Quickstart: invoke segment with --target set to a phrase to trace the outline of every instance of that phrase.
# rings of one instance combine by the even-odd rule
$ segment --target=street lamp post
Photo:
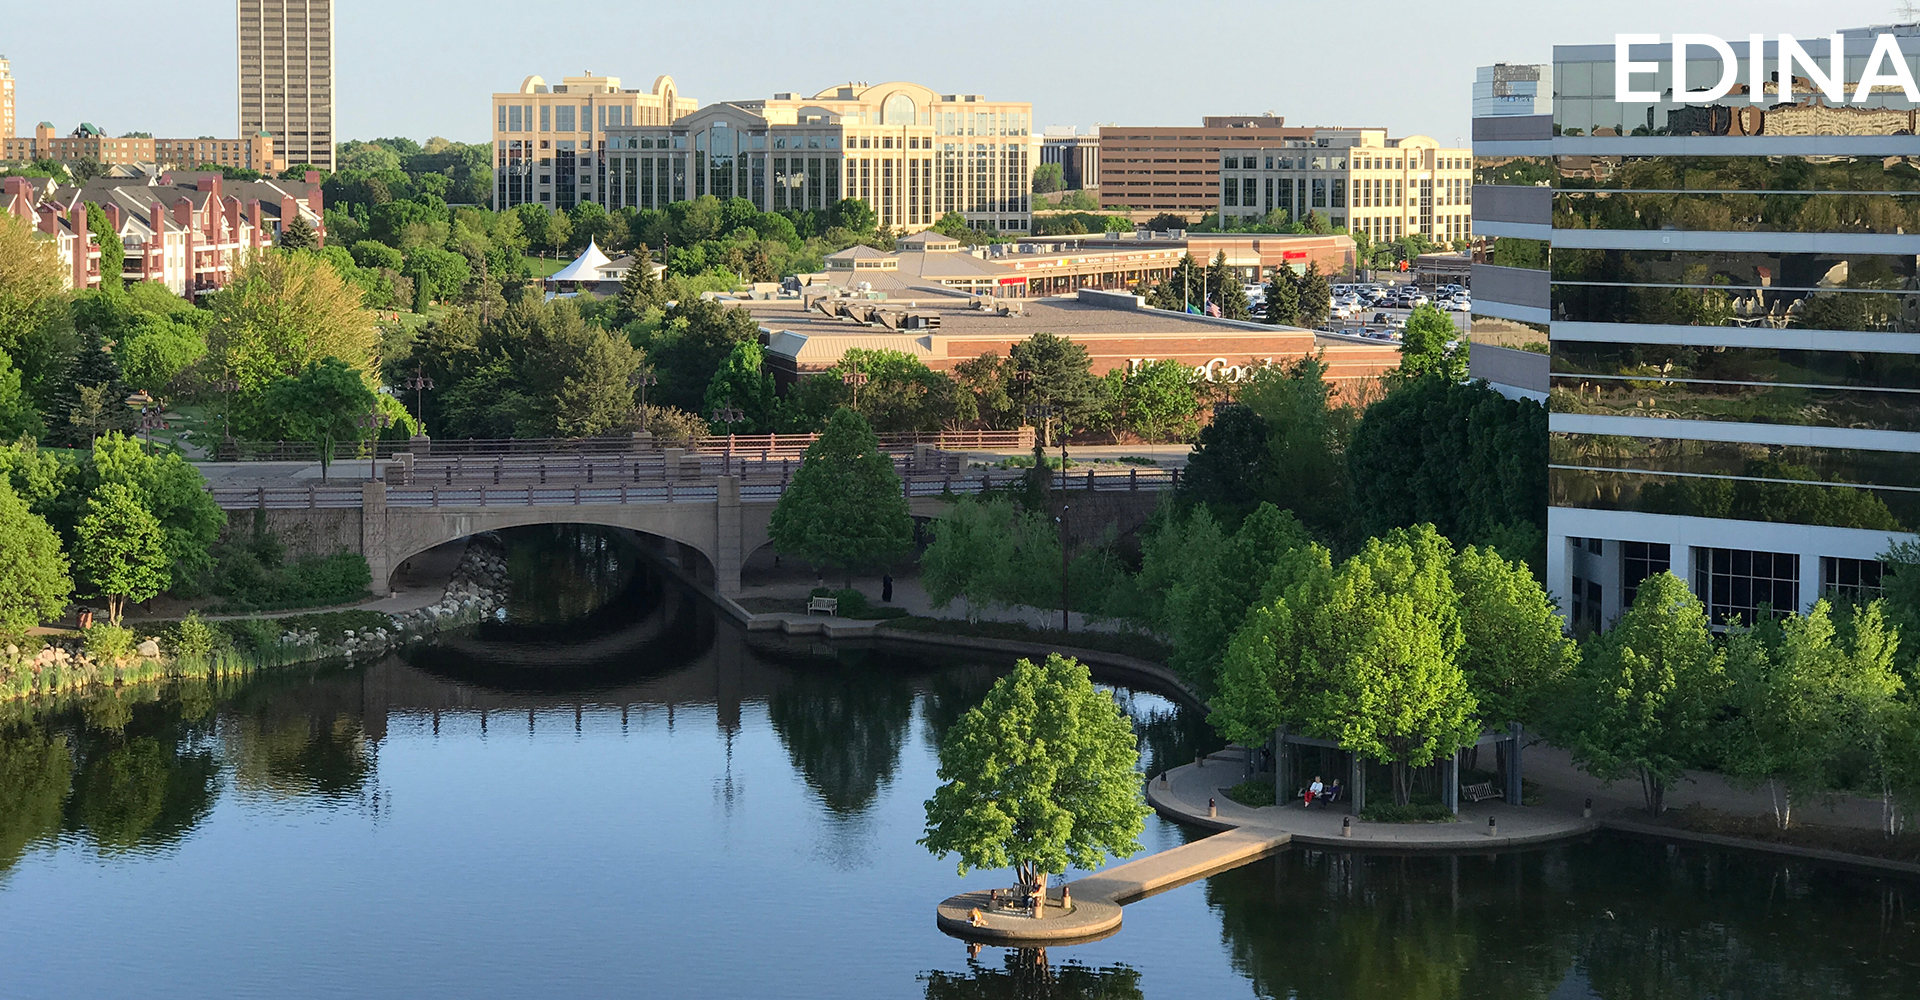
[[[640,406],[644,410],[646,406],[646,395],[648,387],[657,385],[659,381],[657,375],[650,371],[637,371],[629,375],[627,380],[630,387],[637,388],[640,393]]]
[[[378,480],[377,465],[377,437],[379,430],[391,425],[391,418],[376,406],[358,419],[359,426],[370,429],[370,440],[369,479]]]
[[[853,408],[858,411],[858,392],[860,387],[866,385],[870,380],[870,376],[856,369],[843,374],[841,379],[843,383],[851,388]]]
[[[126,405],[137,411],[136,424],[136,434],[145,433],[149,445],[153,444],[152,433],[153,429],[164,429],[168,426],[163,417],[162,408],[156,405],[153,397],[144,390],[139,390],[125,399]]]
[[[1060,527],[1060,542],[1062,554],[1062,628],[1063,634],[1069,631],[1069,591],[1068,568],[1068,513],[1071,507],[1063,502],[1060,514],[1056,520]]]
[[[733,405],[730,398],[725,405],[714,408],[710,414],[711,421],[716,424],[727,424],[731,433],[732,425],[737,423],[744,419],[744,412],[739,408]]]
[[[232,440],[230,424],[230,416],[233,394],[239,388],[239,384],[230,374],[214,383],[213,388],[224,395],[225,399],[223,410],[223,436],[222,449],[232,449]]]
[[[413,390],[416,394],[416,419],[420,425],[421,431],[424,435],[426,426],[424,421],[423,392],[435,388],[434,380],[430,377],[424,375],[424,365],[418,366],[414,377],[403,380],[402,387]]]

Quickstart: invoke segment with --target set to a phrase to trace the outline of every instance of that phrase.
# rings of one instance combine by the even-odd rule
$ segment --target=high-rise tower
[[[242,138],[264,131],[271,134],[289,165],[308,163],[330,170],[334,167],[333,0],[237,0],[238,123]]]
[[[14,138],[16,122],[14,82],[10,72],[9,61],[0,55],[0,139]]]

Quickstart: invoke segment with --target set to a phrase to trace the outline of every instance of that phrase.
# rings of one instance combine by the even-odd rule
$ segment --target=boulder
[[[136,654],[143,659],[155,659],[159,657],[161,652],[158,642],[150,637],[140,642],[136,647]]]

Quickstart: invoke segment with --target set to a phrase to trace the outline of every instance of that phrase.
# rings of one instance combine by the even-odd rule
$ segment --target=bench
[[[806,612],[809,616],[818,610],[830,616],[837,615],[838,599],[832,597],[816,596],[810,598]]]
[[[1497,790],[1492,782],[1482,782],[1474,784],[1461,786],[1461,798],[1470,803],[1476,803],[1484,799],[1497,798],[1504,800],[1504,790]]]

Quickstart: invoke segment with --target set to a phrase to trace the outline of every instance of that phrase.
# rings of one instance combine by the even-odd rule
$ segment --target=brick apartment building
[[[1103,210],[1114,211],[1124,207],[1137,212],[1171,212],[1195,221],[1218,207],[1220,184],[1220,162],[1223,151],[1245,146],[1251,151],[1263,146],[1283,146],[1287,140],[1311,140],[1320,127],[1288,127],[1283,117],[1263,116],[1204,116],[1201,126],[1141,127],[1102,125],[1099,132],[1098,175],[1100,203]]]
[[[288,163],[277,151],[273,136],[263,131],[244,139],[202,137],[193,139],[154,138],[133,136],[113,137],[87,122],[63,137],[50,122],[40,122],[32,137],[0,137],[0,159],[17,163],[49,158],[62,163],[90,161],[109,166],[141,164],[164,170],[189,170],[207,165],[253,170],[270,177],[286,169]]]

